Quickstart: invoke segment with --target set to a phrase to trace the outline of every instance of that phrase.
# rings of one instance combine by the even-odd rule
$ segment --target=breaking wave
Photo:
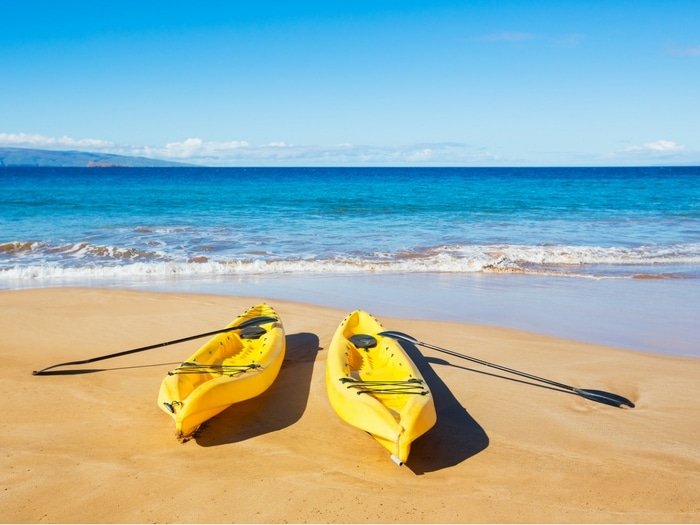
[[[360,252],[288,257],[263,251],[232,253],[199,247],[195,250],[167,249],[164,245],[152,250],[103,246],[87,243],[52,245],[28,242],[15,242],[0,245],[0,280],[44,280],[68,278],[89,278],[180,275],[187,276],[244,275],[282,273],[346,274],[369,273],[504,273],[562,275],[585,277],[634,277],[685,276],[694,277],[700,262],[700,244],[660,245],[646,245],[635,247],[598,247],[553,245],[535,246],[490,244],[480,245],[422,247],[390,253],[364,253]]]

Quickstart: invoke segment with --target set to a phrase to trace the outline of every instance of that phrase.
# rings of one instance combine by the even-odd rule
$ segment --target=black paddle
[[[245,321],[235,326],[217,330],[180,339],[156,344],[134,349],[78,361],[67,362],[53,365],[42,369],[38,371],[33,371],[32,375],[41,375],[51,369],[64,366],[86,364],[148,350],[201,338],[230,331],[237,330],[266,323],[278,321],[277,317],[259,316]]]
[[[598,390],[581,389],[512,369],[465,355],[446,349],[422,342],[406,334],[395,331],[382,331],[378,335],[401,340],[445,353],[449,355],[461,358],[506,372],[525,377],[532,380],[543,382],[574,393],[590,400],[609,405],[618,407],[627,406],[632,408],[636,405],[626,398],[619,395]]]

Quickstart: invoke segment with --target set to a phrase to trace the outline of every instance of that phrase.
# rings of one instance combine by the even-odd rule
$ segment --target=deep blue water
[[[13,287],[12,282],[86,276],[249,274],[288,272],[296,273],[433,272],[504,272],[626,278],[636,276],[700,278],[700,169],[695,167],[649,168],[207,168],[0,168],[0,287]]]

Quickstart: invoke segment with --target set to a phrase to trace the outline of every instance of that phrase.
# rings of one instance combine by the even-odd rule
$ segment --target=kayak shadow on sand
[[[414,442],[406,466],[417,474],[436,471],[456,465],[488,448],[489,439],[485,431],[454,396],[448,387],[429,364],[435,360],[424,356],[415,345],[400,340],[401,345],[417,367],[430,388],[434,399],[437,415],[437,421],[434,427]]]
[[[286,336],[286,353],[280,372],[270,388],[255,398],[234,404],[202,425],[195,435],[194,439],[198,445],[208,447],[239,442],[291,426],[301,418],[307,406],[311,384],[311,378],[316,357],[320,349],[318,336],[310,333],[299,333]]]

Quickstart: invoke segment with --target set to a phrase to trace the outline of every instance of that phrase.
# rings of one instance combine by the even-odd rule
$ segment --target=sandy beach
[[[81,288],[48,288],[0,292],[2,426],[0,472],[0,514],[4,523],[515,523],[697,523],[700,519],[700,359],[642,352],[568,340],[513,329],[452,322],[422,321],[380,316],[384,326],[438,346],[577,387],[603,390],[627,397],[637,405],[631,409],[614,408],[423,348],[412,354],[435,395],[438,424],[415,443],[406,466],[398,467],[374,439],[340,420],[328,403],[324,382],[326,349],[346,310],[265,298]],[[203,343],[203,339],[69,369],[76,372],[34,377],[31,372],[59,362],[85,359],[220,329],[245,309],[260,302],[269,302],[282,317],[287,336],[287,357],[276,383],[261,397],[232,407],[210,421],[195,440],[182,444],[175,440],[171,420],[156,405],[157,390],[164,375]]]

